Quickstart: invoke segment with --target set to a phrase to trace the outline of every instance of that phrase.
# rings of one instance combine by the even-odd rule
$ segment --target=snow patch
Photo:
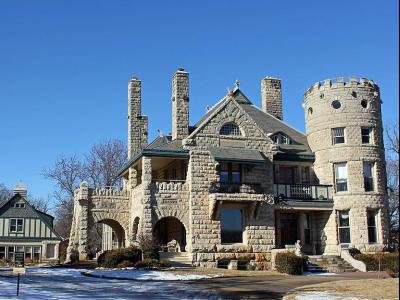
[[[193,280],[208,279],[213,277],[208,275],[188,274],[177,274],[169,272],[158,271],[130,270],[95,270],[86,272],[87,274],[99,277],[107,278],[108,277],[113,278],[128,279],[148,281],[150,280],[159,281],[184,281]]]
[[[337,273],[321,272],[303,272],[303,275],[306,276],[330,276],[337,275]]]

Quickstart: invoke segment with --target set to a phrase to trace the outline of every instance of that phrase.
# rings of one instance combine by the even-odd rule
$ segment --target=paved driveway
[[[240,277],[232,278],[217,278],[210,280],[189,283],[195,287],[204,290],[210,289],[217,292],[224,299],[281,299],[288,292],[296,288],[307,285],[315,284],[332,281],[359,279],[378,278],[378,272],[372,272],[362,273],[360,272],[344,273],[338,275],[298,276],[275,275],[265,276]],[[387,273],[381,273],[380,277],[383,278],[383,276],[388,277]]]

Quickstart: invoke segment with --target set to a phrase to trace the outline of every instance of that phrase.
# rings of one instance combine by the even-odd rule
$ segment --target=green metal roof
[[[157,157],[168,157],[185,158],[189,158],[189,152],[185,150],[185,151],[168,150],[154,149],[145,149],[147,148],[143,149],[139,152],[133,157],[124,164],[120,169],[117,174],[117,177],[119,177],[132,165],[142,157],[144,156]]]
[[[265,163],[266,161],[262,154],[258,150],[241,148],[225,147],[213,147],[209,146],[208,150],[213,159],[220,162],[243,162],[252,164],[256,164]]]

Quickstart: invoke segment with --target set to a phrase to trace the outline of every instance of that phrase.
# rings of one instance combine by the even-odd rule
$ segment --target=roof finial
[[[235,82],[235,89],[239,89],[240,84],[239,80],[236,79]]]

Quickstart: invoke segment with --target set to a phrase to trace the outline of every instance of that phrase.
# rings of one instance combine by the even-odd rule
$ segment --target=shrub
[[[376,254],[359,254],[355,255],[355,259],[359,260],[365,263],[368,271],[379,271],[379,258],[380,260],[380,271],[387,271],[391,276],[395,277],[399,277],[399,253],[378,253]]]
[[[134,267],[138,269],[145,268],[146,266],[145,262],[142,260],[139,261],[134,264]]]
[[[167,260],[160,260],[159,263],[159,267],[162,268],[166,268],[170,267],[170,262]]]
[[[125,261],[127,261],[133,265],[134,264],[141,259],[141,252],[140,250],[133,247],[128,247],[130,248],[123,248],[112,250],[106,251],[99,256],[97,262],[98,266],[108,268],[114,268],[118,266],[120,264]]]
[[[138,237],[139,248],[143,251],[143,258],[146,259],[152,259],[159,260],[159,246],[157,242],[152,236],[146,235],[142,235]]]
[[[277,271],[281,273],[285,273],[293,275],[301,275],[303,270],[303,258],[298,256],[293,253],[287,252],[283,253],[277,253],[275,260],[275,264]]]
[[[1,258],[0,261],[0,266],[7,266],[8,264],[7,259],[5,258]]]
[[[133,263],[127,260],[124,260],[124,261],[118,264],[117,267],[118,268],[125,268],[132,267],[133,265]]]

